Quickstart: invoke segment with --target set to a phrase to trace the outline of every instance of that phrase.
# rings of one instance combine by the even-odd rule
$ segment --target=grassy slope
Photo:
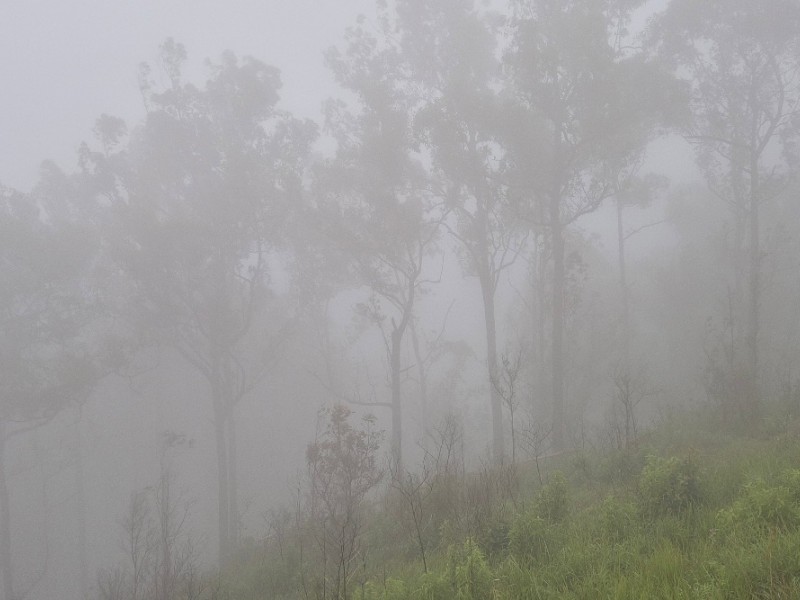
[[[694,414],[666,421],[633,451],[563,456],[545,463],[543,487],[532,464],[520,466],[515,493],[490,495],[491,508],[459,521],[434,492],[426,499],[429,573],[425,574],[414,537],[391,497],[371,516],[364,542],[369,550],[365,573],[353,581],[354,598],[390,600],[581,598],[800,598],[800,441],[778,432],[743,435],[726,433],[711,419]],[[226,576],[231,598],[304,598],[300,574],[305,563],[306,589],[313,599],[314,567],[301,559],[290,528],[280,550],[275,543],[248,551]],[[447,492],[462,495],[461,515],[471,511],[477,497],[463,490],[495,485],[474,476]]]

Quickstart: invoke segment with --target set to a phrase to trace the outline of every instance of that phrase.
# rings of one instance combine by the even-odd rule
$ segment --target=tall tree
[[[340,101],[328,105],[328,124],[338,143],[337,153],[320,179],[321,203],[338,242],[347,248],[354,282],[369,289],[370,299],[359,307],[361,314],[380,327],[385,342],[391,399],[388,403],[374,400],[366,404],[389,407],[391,411],[391,445],[395,468],[402,472],[403,456],[402,354],[406,334],[411,326],[417,298],[430,282],[425,275],[425,262],[436,252],[442,207],[432,203],[424,169],[414,150],[411,126],[417,102],[399,75],[400,63],[397,47],[382,44],[360,27],[348,32],[348,45],[345,53],[330,52],[329,61],[340,84],[358,96],[358,112],[354,114]]]
[[[758,406],[760,359],[764,257],[761,217],[764,205],[780,193],[796,150],[800,101],[800,8],[793,0],[744,0],[696,2],[673,0],[653,27],[653,41],[662,58],[668,61],[690,89],[691,120],[682,132],[696,146],[698,162],[713,193],[729,207],[734,221],[730,251],[732,274],[730,289],[734,334],[733,362],[736,372],[727,375],[739,380],[742,391],[747,397],[741,407],[745,419]]]
[[[552,382],[553,448],[562,449],[565,443],[565,349],[564,345],[566,264],[566,232],[579,218],[595,210],[613,194],[619,171],[627,169],[646,140],[655,115],[664,107],[662,79],[625,40],[629,37],[626,28],[632,10],[642,3],[638,0],[514,0],[506,62],[508,70],[511,126],[506,137],[507,152],[516,172],[513,177],[529,219],[548,230],[552,255],[551,350]]]
[[[46,424],[73,402],[84,399],[96,381],[99,370],[92,345],[95,341],[87,331],[87,326],[95,316],[95,305],[88,277],[92,262],[93,235],[90,229],[73,220],[62,219],[58,211],[66,206],[44,205],[36,196],[0,188],[0,573],[4,600],[16,600],[20,590],[15,583],[12,559],[12,515],[6,469],[9,441]]]
[[[218,477],[218,549],[220,563],[226,562],[236,544],[237,524],[235,407],[267,374],[276,332],[281,330],[285,317],[270,315],[270,272],[284,245],[283,225],[301,191],[301,165],[316,128],[296,120],[276,108],[280,80],[278,71],[253,58],[237,59],[231,52],[223,55],[220,63],[211,65],[209,78],[201,89],[182,79],[181,71],[186,55],[183,46],[169,40],[161,46],[161,62],[170,84],[158,91],[150,81],[150,68],[143,65],[141,87],[148,113],[144,122],[133,131],[126,145],[108,152],[86,152],[84,163],[98,181],[98,193],[107,198],[111,214],[114,257],[131,282],[130,317],[150,334],[150,341],[171,346],[200,374],[208,387],[214,421]],[[118,138],[118,123],[103,139]]]
[[[480,10],[470,1],[403,0],[397,3],[397,34],[407,62],[408,77],[422,93],[423,103],[415,121],[415,127],[420,140],[431,156],[435,190],[446,201],[452,215],[445,223],[456,241],[466,273],[478,279],[482,296],[486,342],[487,387],[491,417],[492,454],[496,463],[503,460],[505,447],[501,397],[493,383],[498,375],[496,298],[502,275],[515,261],[525,241],[525,231],[508,210],[506,199],[507,186],[503,184],[503,150],[499,143],[498,118],[502,107],[498,95],[500,71],[497,50],[500,20]]]

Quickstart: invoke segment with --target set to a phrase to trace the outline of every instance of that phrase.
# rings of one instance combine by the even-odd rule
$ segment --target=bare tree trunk
[[[627,280],[625,246],[625,238],[623,222],[623,206],[621,201],[618,197],[616,205],[617,211],[618,255],[618,260],[620,276],[621,301],[622,307],[623,361],[626,369],[629,369],[630,351],[630,323],[629,290]]]
[[[76,498],[76,515],[78,535],[79,582],[81,598],[88,598],[88,576],[86,504],[84,465],[82,447],[83,442],[81,422],[81,412],[78,408],[78,418],[75,424],[75,476]]]
[[[564,447],[565,430],[564,405],[564,368],[563,359],[564,306],[565,272],[565,245],[563,227],[561,223],[560,208],[561,198],[557,190],[553,190],[550,200],[550,227],[552,240],[553,258],[552,332],[552,387],[553,409],[553,451],[561,451]]]
[[[7,484],[5,466],[6,448],[5,423],[0,420],[0,573],[3,583],[3,600],[15,600],[14,593],[10,530],[10,501]]]
[[[549,263],[547,236],[542,236],[542,244],[540,248],[536,266],[537,272],[537,303],[535,319],[538,325],[538,340],[539,380],[542,386],[548,379],[548,348],[547,331],[548,318],[547,303],[548,299],[547,280],[547,270]],[[533,412],[535,399],[533,394],[531,400],[531,409]],[[540,222],[544,222],[544,216],[540,216]],[[541,390],[543,395],[546,391],[543,386]]]
[[[752,408],[758,402],[759,384],[759,354],[758,343],[760,324],[760,235],[759,202],[760,186],[758,170],[759,166],[757,158],[754,154],[751,160],[750,171],[751,182],[750,189],[750,217],[749,288],[748,325],[747,340],[750,384],[752,397],[747,400]]]
[[[161,554],[155,579],[157,583],[160,582],[160,589],[157,597],[161,600],[170,600],[174,588],[173,571],[173,534],[172,511],[173,501],[171,497],[171,473],[168,466],[164,465],[164,458],[162,457],[161,471],[156,496],[156,506],[158,513],[158,529],[160,537],[159,545]]]
[[[419,382],[419,387],[422,425],[424,434],[428,432],[428,399],[427,376],[427,370],[424,362],[424,358],[421,353],[415,321],[410,321],[410,330],[412,342],[412,346],[417,367]]]
[[[497,350],[495,304],[496,279],[492,268],[490,251],[487,245],[488,241],[488,215],[482,192],[484,188],[484,182],[480,181],[476,186],[476,197],[477,205],[476,218],[479,231],[480,246],[475,256],[483,302],[486,333],[489,400],[492,419],[492,453],[493,461],[497,464],[502,464],[505,452],[505,446],[502,413],[502,399],[495,385],[497,373]]]
[[[495,464],[502,464],[505,450],[502,414],[502,399],[495,385],[497,374],[497,352],[496,329],[494,295],[494,285],[487,268],[481,270],[479,278],[482,290],[486,333],[487,355],[487,361],[489,380],[490,403],[492,419],[492,454]]]
[[[228,465],[226,431],[226,408],[218,390],[215,390],[214,409],[215,416],[214,421],[218,470],[218,558],[220,566],[224,566],[229,559],[230,541],[230,533],[228,483]]]
[[[237,467],[238,455],[235,414],[235,406],[231,406],[228,418],[228,482],[229,504],[229,543],[233,552],[238,547],[239,539],[239,535],[240,517],[238,505],[238,471]]]
[[[401,383],[400,379],[401,373],[400,360],[401,346],[403,334],[403,329],[395,327],[391,333],[391,401],[392,427],[391,444],[393,461],[398,473],[403,473],[402,432],[402,410]]]
[[[733,275],[734,299],[737,306],[737,312],[740,319],[744,317],[740,314],[742,303],[742,291],[745,274],[745,243],[747,228],[747,217],[749,210],[748,203],[744,193],[745,185],[743,178],[746,160],[743,156],[742,142],[735,135],[732,149],[730,173],[731,171],[734,223],[734,236],[732,253],[733,259]],[[735,327],[732,322],[731,328]]]

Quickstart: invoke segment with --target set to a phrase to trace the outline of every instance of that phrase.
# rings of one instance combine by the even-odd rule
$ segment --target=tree
[[[403,342],[414,316],[415,301],[433,280],[425,277],[425,263],[436,251],[443,214],[440,206],[433,203],[419,158],[413,152],[411,117],[415,109],[415,101],[395,73],[399,67],[397,50],[392,47],[376,47],[377,41],[361,29],[350,30],[346,56],[332,51],[329,61],[340,84],[358,95],[360,113],[353,115],[341,101],[328,104],[328,123],[338,142],[337,153],[319,179],[320,207],[328,224],[329,240],[346,249],[353,282],[370,290],[369,300],[356,306],[360,315],[379,327],[385,344],[391,394],[391,402],[369,401],[366,405],[388,407],[391,411],[391,442],[393,459],[399,468],[403,461],[402,440],[403,408],[401,384]]]
[[[268,309],[280,305],[270,290],[270,273],[286,242],[283,234],[287,216],[301,192],[301,165],[316,129],[276,109],[280,79],[277,70],[249,57],[239,61],[232,53],[224,54],[219,64],[211,65],[209,78],[201,89],[182,79],[181,68],[186,56],[183,46],[169,40],[161,46],[161,61],[170,84],[163,91],[153,88],[149,66],[143,65],[141,89],[148,112],[145,121],[131,133],[126,146],[114,144],[125,131],[115,120],[102,131],[103,152],[84,152],[84,166],[94,177],[98,192],[109,206],[113,257],[131,283],[131,301],[126,311],[137,327],[149,332],[149,341],[170,346],[201,375],[208,387],[214,419],[218,477],[219,560],[223,563],[228,559],[237,539],[236,449],[235,406],[265,377],[286,320],[283,308],[277,318]]]
[[[749,418],[759,402],[759,383],[764,259],[762,213],[766,204],[782,192],[792,164],[795,160],[800,102],[800,61],[797,56],[800,39],[800,8],[796,2],[785,0],[762,2],[747,0],[696,2],[674,0],[656,21],[652,41],[660,56],[672,66],[689,88],[691,119],[681,130],[687,139],[695,145],[698,163],[713,193],[729,207],[734,221],[729,253],[733,271],[730,286],[734,345],[732,349],[734,369],[742,371],[726,374],[745,383],[747,400],[740,418]]]
[[[51,205],[47,213],[40,198],[0,187],[0,573],[4,600],[15,600],[20,597],[20,589],[15,585],[12,558],[12,523],[11,498],[6,477],[6,458],[11,440],[48,423],[67,406],[84,398],[97,380],[100,369],[91,346],[95,342],[85,329],[94,316],[95,306],[88,281],[91,264],[93,232],[79,223],[62,219],[57,205]]]
[[[170,600],[177,597],[195,600],[204,595],[198,567],[198,555],[186,527],[192,502],[176,491],[176,475],[173,465],[173,455],[183,447],[189,447],[194,443],[182,434],[166,430],[161,436],[159,452],[159,476],[156,482],[132,494],[125,513],[119,522],[123,532],[122,546],[128,562],[127,568],[120,567],[99,571],[98,584],[103,600]]]
[[[466,274],[477,277],[481,289],[486,337],[487,385],[491,415],[492,456],[496,463],[502,462],[505,452],[502,407],[503,401],[493,384],[498,374],[496,311],[495,303],[502,274],[513,265],[525,242],[525,231],[508,208],[499,122],[502,106],[497,92],[501,72],[497,57],[498,20],[476,8],[472,2],[433,2],[429,0],[406,0],[397,3],[397,26],[404,55],[408,62],[409,77],[415,87],[421,88],[424,101],[414,124],[419,137],[431,156],[434,188],[446,202],[452,216],[445,223],[458,245],[462,265]]]
[[[521,214],[534,224],[547,228],[552,256],[551,337],[553,444],[556,450],[563,448],[565,431],[564,346],[565,307],[564,300],[567,277],[566,232],[579,218],[595,210],[615,192],[614,181],[634,161],[671,96],[665,79],[633,49],[626,45],[628,16],[642,2],[607,0],[588,2],[565,0],[515,0],[506,61],[508,69],[509,121],[505,142],[521,207]]]
[[[89,595],[89,575],[83,439],[81,431],[84,403],[89,400],[99,382],[109,376],[116,374],[131,374],[135,363],[134,355],[138,346],[137,334],[125,325],[121,310],[126,294],[124,282],[113,265],[103,239],[103,211],[93,194],[94,182],[80,173],[67,174],[50,161],[45,161],[41,166],[40,177],[32,194],[42,206],[47,221],[60,227],[77,228],[91,241],[91,253],[87,260],[87,267],[80,284],[85,293],[85,318],[81,326],[85,349],[94,365],[93,381],[87,383],[84,395],[73,398],[72,408],[76,414],[73,452],[76,498],[77,552],[80,594],[84,597]],[[101,128],[107,135],[106,144],[112,144],[117,122],[107,117],[100,120]]]
[[[374,429],[375,417],[365,416],[361,427],[355,427],[349,422],[353,412],[341,404],[321,412],[325,420],[324,428],[307,450],[306,457],[312,520],[319,525],[316,534],[323,561],[322,580],[322,598],[330,597],[336,600],[346,600],[350,597],[349,584],[357,568],[353,561],[364,551],[361,545],[361,535],[364,525],[366,496],[383,478],[377,461],[382,434]],[[328,566],[328,552],[332,560]]]
[[[517,438],[516,414],[521,398],[519,378],[523,364],[523,357],[525,353],[525,348],[521,343],[514,353],[501,355],[501,367],[496,373],[492,383],[494,388],[500,396],[509,414],[510,422],[511,448],[511,465],[516,466]]]

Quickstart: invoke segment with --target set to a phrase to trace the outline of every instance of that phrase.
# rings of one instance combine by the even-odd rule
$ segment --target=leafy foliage
[[[679,457],[662,458],[650,456],[639,478],[639,500],[642,513],[649,518],[672,514],[678,514],[699,504],[702,499],[698,465],[692,457],[678,458]]]

